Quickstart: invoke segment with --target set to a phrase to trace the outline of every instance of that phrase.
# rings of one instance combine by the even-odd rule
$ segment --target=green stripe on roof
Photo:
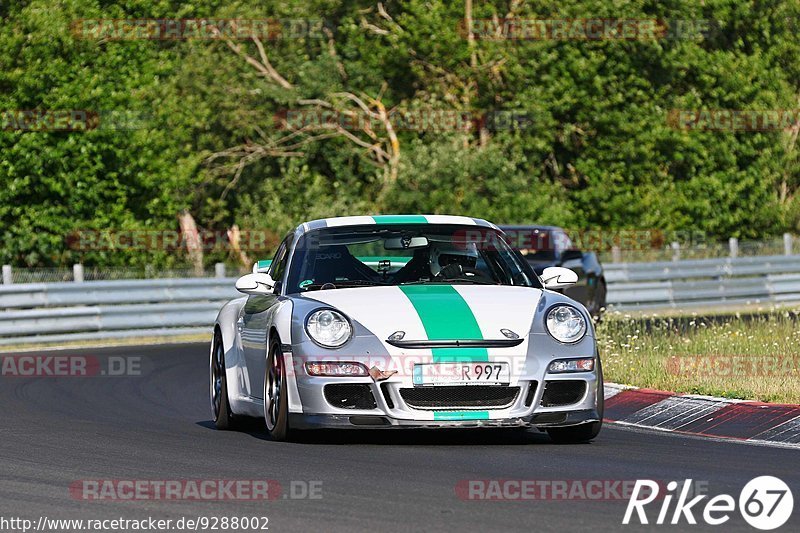
[[[434,420],[484,420],[489,419],[489,415],[488,411],[434,411]]]
[[[420,318],[429,340],[479,340],[483,338],[479,325],[468,304],[452,285],[408,285],[398,287],[409,299]],[[487,348],[432,348],[434,362],[455,362],[465,361],[488,362],[488,352]]]
[[[427,224],[427,219],[422,215],[377,215],[372,217],[377,224]]]

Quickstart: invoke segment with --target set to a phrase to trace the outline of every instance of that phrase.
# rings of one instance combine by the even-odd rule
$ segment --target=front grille
[[[408,388],[400,388],[400,395],[409,407],[424,409],[449,408],[492,407],[496,408],[508,406],[513,403],[520,391],[520,387],[476,385],[472,386],[443,386]]]
[[[574,404],[580,401],[583,397],[586,391],[587,382],[583,380],[559,380],[555,381],[549,381],[545,382],[545,387],[541,402],[541,405],[545,407],[562,406]]]
[[[376,403],[373,395],[370,386],[366,384],[329,384],[324,387],[324,394],[328,403],[335,407],[346,409],[372,409],[376,408]]]

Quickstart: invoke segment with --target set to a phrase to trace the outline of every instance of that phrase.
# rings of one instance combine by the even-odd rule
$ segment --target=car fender
[[[229,301],[221,308],[216,319],[215,326],[221,333],[225,357],[226,377],[228,388],[228,396],[231,409],[234,414],[242,414],[246,411],[242,410],[241,402],[246,396],[246,391],[244,387],[243,376],[240,370],[245,364],[239,344],[236,327],[240,312],[246,301],[246,296]]]
[[[293,302],[290,298],[282,298],[273,318],[272,327],[277,334],[282,346],[282,350],[286,371],[286,377],[288,408],[290,413],[302,413],[303,410],[297,383],[297,372],[302,371],[293,359],[292,348],[293,341],[292,334],[292,316],[294,307]],[[271,329],[270,334],[275,334]]]

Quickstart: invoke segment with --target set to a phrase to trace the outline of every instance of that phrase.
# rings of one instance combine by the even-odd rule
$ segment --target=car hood
[[[537,288],[505,286],[428,284],[385,287],[368,287],[314,291],[303,296],[336,308],[361,325],[380,340],[391,355],[408,351],[385,342],[391,334],[404,331],[403,341],[440,340],[495,340],[507,338],[500,330],[510,330],[522,339],[525,345],[542,291]],[[509,348],[489,348],[489,353],[505,350]],[[519,346],[514,350],[523,354],[526,346]]]

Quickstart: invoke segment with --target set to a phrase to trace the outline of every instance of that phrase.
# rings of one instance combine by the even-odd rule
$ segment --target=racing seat
[[[319,284],[330,283],[334,284],[338,281],[347,280],[356,280],[377,281],[377,275],[374,271],[352,255],[345,245],[334,245],[321,247],[316,253],[315,258],[314,272],[316,276],[314,282]]]
[[[417,281],[421,279],[432,277],[429,262],[429,248],[425,247],[414,251],[412,258],[401,268],[394,275],[394,282],[398,284]]]

